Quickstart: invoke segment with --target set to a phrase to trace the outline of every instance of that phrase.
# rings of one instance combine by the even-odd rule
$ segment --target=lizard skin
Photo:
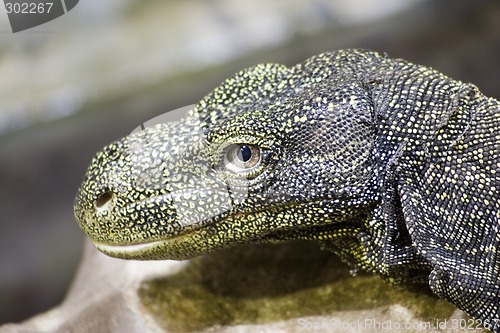
[[[498,101],[484,96],[475,86],[454,80],[432,69],[364,50],[342,50],[315,56],[293,67],[265,63],[242,71],[228,79],[197,104],[184,119],[144,129],[107,146],[93,159],[75,201],[75,218],[100,251],[112,256],[129,259],[184,259],[243,243],[273,242],[294,239],[307,239],[320,243],[324,249],[333,251],[350,265],[370,271],[395,284],[428,283],[435,294],[451,302],[494,331],[500,332],[500,259],[497,251],[500,241],[500,107]]]

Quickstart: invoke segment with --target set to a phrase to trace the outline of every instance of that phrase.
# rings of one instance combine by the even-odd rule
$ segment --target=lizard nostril
[[[99,196],[95,203],[96,208],[99,210],[106,210],[110,208],[114,194],[111,192],[105,192]]]

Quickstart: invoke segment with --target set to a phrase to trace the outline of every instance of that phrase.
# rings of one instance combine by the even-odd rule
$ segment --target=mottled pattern
[[[377,273],[390,282],[401,284],[428,282],[432,290],[468,313],[496,331],[500,331],[500,260],[498,256],[500,212],[498,193],[500,186],[500,107],[497,101],[483,96],[475,86],[453,80],[431,69],[368,51],[344,50],[319,55],[291,68],[275,64],[261,65],[242,71],[224,82],[190,111],[186,118],[174,123],[160,124],[133,134],[108,146],[94,158],[76,199],[75,214],[81,226],[101,251],[116,257],[136,259],[183,259],[241,243],[304,239],[315,240],[350,264]]]

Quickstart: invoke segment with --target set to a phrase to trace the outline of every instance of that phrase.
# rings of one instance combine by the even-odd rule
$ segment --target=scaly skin
[[[181,121],[156,125],[133,134],[106,147],[92,161],[75,203],[75,215],[81,227],[92,239],[100,251],[112,256],[131,259],[184,259],[242,243],[272,242],[293,239],[309,239],[338,254],[349,264],[377,273],[389,282],[403,284],[426,282],[437,295],[450,301],[495,331],[500,331],[500,262],[498,255],[500,216],[500,109],[498,101],[483,96],[475,86],[455,81],[431,69],[368,51],[345,50],[319,55],[291,68],[273,64],[261,65],[242,71],[226,81],[200,102]]]

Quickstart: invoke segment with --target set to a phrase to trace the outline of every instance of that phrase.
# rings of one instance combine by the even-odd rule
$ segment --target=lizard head
[[[375,64],[379,55],[368,52],[341,51],[317,56],[292,68],[273,64],[261,65],[242,71],[226,81],[191,109],[183,119],[144,128],[106,147],[94,157],[78,192],[75,204],[75,216],[81,227],[91,238],[99,250],[111,256],[133,259],[183,259],[240,243],[273,241],[297,238],[320,238],[323,232],[354,233],[358,225],[354,222],[376,199],[375,184],[371,151],[375,135],[373,125],[373,107],[363,83],[364,78],[354,63]]]

